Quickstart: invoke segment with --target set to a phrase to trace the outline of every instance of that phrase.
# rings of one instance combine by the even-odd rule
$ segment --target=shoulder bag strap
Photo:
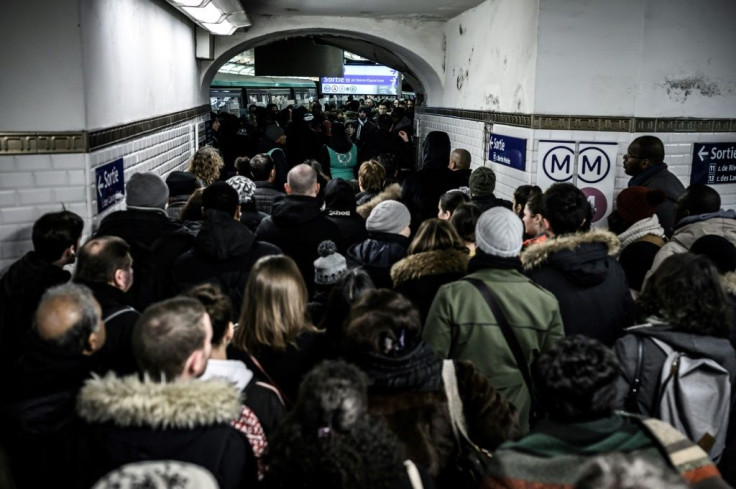
[[[635,334],[635,336],[637,343],[637,360],[634,377],[625,404],[628,411],[633,413],[637,413],[639,412],[636,400],[640,389],[643,364],[643,350],[644,346],[642,337]]]
[[[442,372],[442,376],[450,414],[452,427],[456,441],[460,444],[462,439],[474,446],[467,433],[462,401],[460,397],[457,385],[457,380],[455,368],[453,360],[443,360]]]
[[[530,395],[533,411],[537,406],[536,397],[529,369],[522,350],[517,338],[509,325],[506,317],[496,301],[491,291],[485,283],[481,279],[465,277],[464,280],[474,285],[486,301],[492,312],[514,357],[523,379],[527,386]]]
[[[408,459],[404,461],[404,465],[406,469],[408,477],[410,481],[412,489],[424,489],[420,474],[416,466],[412,460]]]
[[[272,388],[277,392],[278,396],[282,403],[289,406],[293,405],[288,397],[282,392],[277,383],[273,380],[254,355],[249,354],[249,356],[254,365],[255,365],[271,384]]]

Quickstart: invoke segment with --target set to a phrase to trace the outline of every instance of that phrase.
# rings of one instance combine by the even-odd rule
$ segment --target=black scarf
[[[468,274],[473,273],[477,271],[490,268],[501,269],[512,269],[522,272],[522,265],[519,257],[517,256],[508,258],[504,257],[500,257],[488,254],[477,248],[476,251],[476,255],[470,259],[468,266]]]

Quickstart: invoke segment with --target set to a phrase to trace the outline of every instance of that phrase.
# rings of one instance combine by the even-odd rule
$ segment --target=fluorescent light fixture
[[[199,7],[208,0],[170,0],[176,5],[174,6],[187,7]]]
[[[188,7],[183,7],[183,10],[193,18],[202,23],[217,23],[224,17],[224,13],[212,3],[208,3],[206,6],[194,8]]]
[[[200,25],[212,33],[216,35],[230,35],[236,30],[236,26],[235,26],[226,20],[221,21],[223,22],[215,23],[203,23]]]

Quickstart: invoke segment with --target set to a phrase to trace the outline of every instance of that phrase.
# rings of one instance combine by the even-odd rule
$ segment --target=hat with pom
[[[314,261],[315,273],[315,283],[321,285],[330,285],[334,284],[344,275],[347,270],[347,265],[345,257],[338,253],[336,244],[332,240],[321,241],[318,247],[318,253],[320,257]]]
[[[616,202],[616,206],[619,216],[630,225],[643,219],[648,218],[655,214],[657,206],[666,200],[666,194],[660,190],[652,189],[641,186],[635,186],[624,189],[617,197]]]

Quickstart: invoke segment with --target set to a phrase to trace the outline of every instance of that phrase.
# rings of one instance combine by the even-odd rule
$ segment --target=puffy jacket
[[[609,347],[623,334],[623,328],[631,324],[633,312],[633,302],[623,268],[614,257],[619,248],[619,239],[608,231],[592,230],[588,232],[562,236],[531,246],[522,252],[521,258],[526,274],[538,284],[553,293],[559,302],[566,335],[582,334],[597,339]]]
[[[373,280],[376,288],[392,288],[390,273],[391,267],[398,261],[406,256],[406,251],[409,245],[409,239],[403,235],[377,232],[369,232],[366,240],[350,247],[347,252],[348,266],[362,266],[369,274]]]

